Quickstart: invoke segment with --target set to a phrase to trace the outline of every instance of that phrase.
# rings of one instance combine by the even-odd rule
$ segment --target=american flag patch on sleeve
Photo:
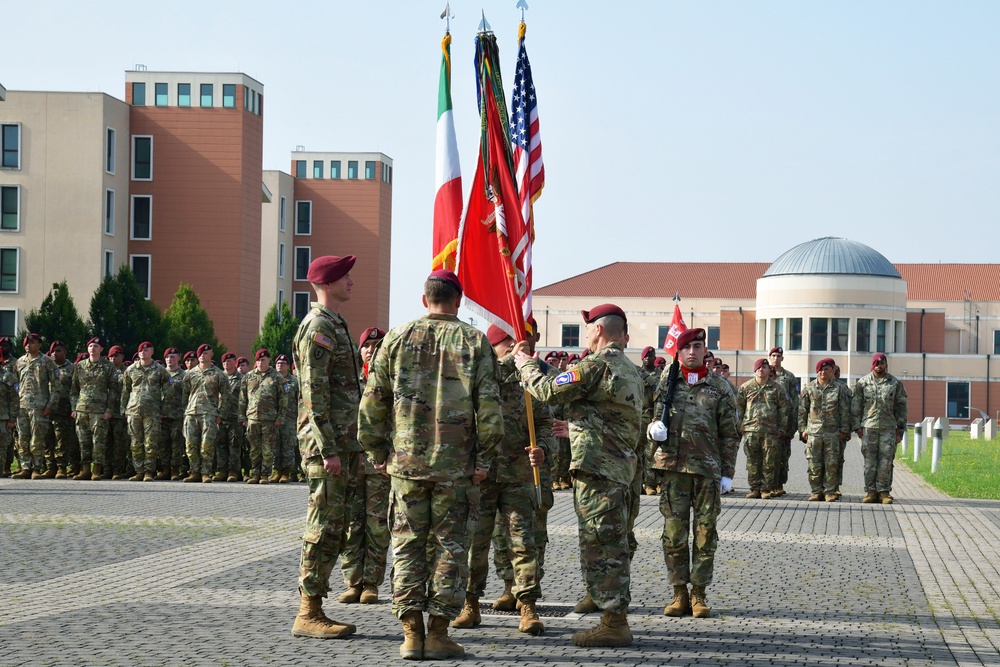
[[[327,349],[331,349],[332,345],[332,342],[330,338],[319,332],[315,332],[312,338],[313,342]]]

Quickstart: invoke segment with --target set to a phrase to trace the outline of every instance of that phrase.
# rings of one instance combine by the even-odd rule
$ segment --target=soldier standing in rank
[[[183,364],[186,371],[192,370],[199,362],[198,357],[200,356],[193,351],[189,351],[183,354]]]
[[[121,396],[121,411],[126,415],[131,441],[132,460],[135,473],[128,481],[154,481],[157,462],[157,451],[160,435],[161,421],[164,413],[163,398],[170,385],[170,377],[167,371],[153,360],[154,349],[152,343],[145,341],[138,346],[138,361],[130,366],[124,374]]]
[[[543,376],[535,360],[525,354],[526,345],[520,342],[515,349],[515,359],[522,381],[532,396],[545,402],[565,404],[570,430],[574,498],[579,524],[580,556],[584,579],[591,598],[603,612],[600,622],[592,629],[575,633],[572,641],[579,646],[626,646],[633,642],[626,615],[630,601],[630,550],[628,542],[628,491],[635,478],[638,464],[636,445],[640,437],[644,388],[636,366],[625,356],[624,349],[627,339],[627,319],[624,311],[612,304],[604,304],[582,313],[586,326],[588,353],[574,368],[554,377]]]
[[[105,450],[107,471],[112,474],[111,480],[119,480],[126,479],[134,474],[130,458],[131,444],[125,418],[121,410],[121,393],[126,367],[124,363],[124,349],[118,345],[113,345],[108,353],[108,359],[113,365],[113,374],[111,416],[108,422],[108,432]]]
[[[704,363],[705,351],[705,329],[688,329],[677,337],[678,371],[672,382],[669,373],[660,382],[654,414],[660,416],[668,408],[668,426],[657,420],[648,429],[648,435],[659,443],[653,464],[663,472],[660,510],[664,517],[662,544],[670,582],[674,588],[673,600],[664,610],[664,615],[677,617],[690,613],[697,618],[710,617],[711,610],[707,603],[706,588],[712,583],[715,553],[718,545],[717,519],[721,511],[721,494],[731,490],[740,440],[736,412],[736,401],[725,386],[729,382],[717,374],[710,373]],[[693,543],[688,544],[693,513]]]
[[[852,400],[852,414],[854,429],[862,440],[862,452],[864,459],[864,477],[866,494],[862,502],[890,504],[894,501],[891,492],[895,451],[898,444],[906,432],[908,415],[906,390],[899,380],[887,372],[887,359],[884,353],[876,353],[872,360],[871,372],[855,384]]]
[[[0,345],[0,472],[8,469],[9,462],[7,459],[13,439],[12,434],[20,412],[20,399],[18,393],[18,379],[9,368],[3,345]]]
[[[237,356],[231,352],[226,352],[222,358],[223,370],[225,374],[231,399],[220,423],[216,447],[217,473],[213,479],[217,482],[236,482],[242,480],[242,427],[240,418],[239,405],[243,376],[237,371]]]
[[[840,451],[838,471],[837,488],[836,495],[838,499],[841,497],[840,487],[843,483],[843,478],[846,447],[850,440],[842,440],[840,443]],[[841,384],[846,392],[850,403],[854,397],[846,378],[841,378],[841,371],[839,366],[835,366],[834,371],[834,377],[835,381]],[[852,432],[853,430],[853,420],[852,422]]]
[[[284,390],[284,380],[277,371],[270,367],[270,352],[266,349],[259,349],[255,354],[255,369],[249,372],[242,382],[239,403],[240,421],[247,430],[247,436],[250,443],[250,468],[247,484],[267,484],[271,482],[269,478],[275,461],[275,454],[278,437],[278,430],[281,426],[288,406],[288,398]]]
[[[292,635],[319,638],[345,638],[356,631],[355,625],[328,618],[322,610],[322,600],[329,592],[331,574],[343,547],[347,509],[353,501],[361,468],[360,449],[357,436],[360,366],[356,347],[340,308],[351,298],[354,282],[350,274],[356,257],[321,256],[312,261],[306,276],[316,294],[316,300],[301,323],[293,340],[293,357],[299,376],[302,405],[298,417],[298,437],[310,493],[299,568],[300,607],[292,628]]]
[[[643,425],[648,424],[653,421],[653,397],[660,379],[661,371],[655,367],[655,349],[651,346],[646,346],[641,353],[641,364],[638,369],[645,388],[643,406]],[[643,431],[640,436],[643,458],[641,462],[642,471],[642,490],[645,495],[655,495],[660,485],[659,480],[659,474],[652,466],[653,455],[657,443],[646,438]]]
[[[73,478],[79,480],[104,480],[109,422],[112,412],[112,403],[115,393],[114,368],[111,362],[101,357],[104,347],[100,337],[93,337],[87,344],[88,357],[77,363],[72,382],[71,391],[72,417],[75,421],[81,449],[81,472]]]
[[[299,383],[297,378],[289,372],[290,360],[287,354],[279,354],[275,360],[275,369],[281,377],[283,382],[282,388],[287,397],[287,405],[281,417],[281,423],[277,430],[277,437],[274,461],[275,469],[270,478],[270,482],[286,483],[290,482],[294,476],[294,470],[299,464],[296,430],[299,396]]]
[[[799,393],[797,377],[782,366],[783,360],[783,347],[777,346],[770,350],[768,358],[773,381],[782,386],[785,390],[791,402],[791,408],[788,425],[783,437],[782,446],[782,453],[779,459],[778,488],[771,491],[771,498],[785,495],[784,485],[788,480],[788,470],[791,453],[791,441],[796,431]]]
[[[791,404],[783,387],[775,383],[770,376],[770,367],[767,358],[760,358],[754,364],[754,379],[741,385],[737,393],[737,413],[740,419],[740,433],[743,437],[748,483],[750,491],[745,497],[765,499],[772,497],[771,491],[779,487],[778,477],[779,459],[783,452],[783,440]]]
[[[180,351],[176,348],[169,348],[164,351],[165,369],[168,375],[168,385],[165,390],[162,400],[163,416],[160,431],[160,440],[158,457],[161,470],[156,479],[177,481],[181,479],[180,470],[184,454],[183,419],[186,406],[182,402],[182,382],[186,371],[180,365]]]
[[[249,477],[250,462],[249,445],[246,432],[246,428],[241,425],[241,458],[248,477]],[[244,378],[251,369],[249,361],[246,357],[241,356],[237,358],[237,370]],[[243,477],[238,475],[239,479],[242,481]]]
[[[463,657],[465,649],[448,636],[449,622],[459,614],[465,597],[468,574],[469,521],[475,496],[472,486],[485,480],[504,432],[497,381],[498,365],[491,345],[483,333],[457,319],[463,288],[454,272],[437,269],[425,280],[423,301],[427,315],[388,332],[376,357],[359,410],[358,438],[375,466],[387,465],[392,491],[393,611],[404,627],[404,641],[399,650],[403,659],[442,659]],[[426,639],[423,612],[429,615]]]
[[[28,333],[23,341],[26,354],[17,360],[15,374],[18,379],[20,406],[17,428],[18,432],[18,454],[20,466],[20,471],[12,476],[16,479],[37,479],[45,477],[45,441],[51,425],[51,413],[57,406],[60,392],[55,373],[55,365],[51,358],[41,352],[41,339],[38,334]]]
[[[338,597],[340,603],[352,603],[373,604],[378,602],[378,588],[384,582],[389,541],[388,514],[390,481],[384,465],[376,469],[369,456],[362,452],[362,466],[364,479],[360,486],[363,490],[354,496],[354,500],[347,513],[347,525],[342,557],[342,572],[347,590]],[[365,385],[373,364],[376,351],[387,332],[373,326],[363,332],[360,338],[359,352],[362,362],[361,386]]]
[[[198,366],[188,371],[182,380],[182,402],[185,406],[184,429],[185,443],[190,466],[190,475],[182,480],[191,483],[200,482],[209,483],[213,482],[214,448],[218,435],[218,427],[221,421],[221,415],[225,414],[232,399],[227,378],[224,373],[212,363],[213,349],[209,344],[202,344],[197,348]]]
[[[15,386],[17,386],[16,359],[13,353],[13,344],[9,336],[0,337],[0,365],[8,371],[15,379]],[[0,451],[0,461],[3,461],[3,465],[0,469],[0,478],[6,478],[11,476],[10,468],[16,455],[17,430],[16,423],[9,433],[10,437],[5,451]]]
[[[65,343],[57,340],[51,343],[49,353],[56,367],[56,375],[59,387],[59,401],[51,416],[52,428],[49,433],[47,449],[51,450],[54,464],[57,468],[54,477],[59,480],[77,473],[74,469],[79,465],[79,445],[76,438],[75,425],[70,415],[71,411],[70,401],[72,378],[75,367],[66,357]],[[45,476],[50,474],[53,469],[51,464]]]
[[[822,501],[833,502],[839,499],[838,490],[840,443],[850,439],[851,427],[850,399],[845,387],[834,380],[834,360],[826,357],[816,364],[817,379],[806,385],[801,392],[798,409],[798,428],[802,442],[806,443],[808,449],[809,479],[811,490],[809,501]]]

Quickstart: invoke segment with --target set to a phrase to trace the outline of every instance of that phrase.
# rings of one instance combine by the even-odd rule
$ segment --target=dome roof
[[[772,263],[762,276],[831,274],[877,276],[901,278],[899,273],[888,259],[870,247],[858,242],[843,238],[833,237],[825,237],[803,243],[787,251]]]

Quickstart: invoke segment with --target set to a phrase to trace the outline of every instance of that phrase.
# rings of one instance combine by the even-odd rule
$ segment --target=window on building
[[[137,135],[132,137],[132,180],[152,180],[153,140],[153,136],[139,136]]]
[[[284,242],[279,244],[278,261],[278,278],[285,278],[285,246]]]
[[[388,178],[387,182],[390,184],[392,183],[393,173],[393,167],[389,166],[388,169]]]
[[[0,248],[0,292],[14,293],[18,292],[19,286],[18,276],[19,270],[19,248]]]
[[[856,329],[856,350],[859,352],[871,352],[871,333],[872,319],[858,319]]]
[[[905,321],[897,320],[894,327],[894,338],[893,353],[900,353],[905,352]],[[977,343],[977,354],[978,352],[978,341]]]
[[[576,347],[580,346],[580,324],[563,324],[561,334],[561,347]]]
[[[284,289],[277,289],[277,310],[280,317],[282,309],[282,305],[284,302]]]
[[[348,172],[347,179],[358,179],[358,161],[348,161]]]
[[[155,83],[155,106],[168,106],[168,83]]]
[[[310,307],[310,292],[293,292],[293,314],[296,319],[300,321],[308,314]]]
[[[5,231],[19,231],[20,227],[19,215],[20,203],[20,190],[19,186],[13,185],[0,186],[0,230]]]
[[[294,249],[295,260],[294,275],[294,280],[303,281],[307,280],[308,269],[311,262],[311,247],[305,246],[301,246]]]
[[[0,157],[0,167],[12,169],[20,169],[21,141],[21,128],[20,124],[14,123],[0,125]]]
[[[279,200],[279,231],[284,232],[286,229],[286,198],[282,196]]]
[[[230,108],[235,108],[236,98],[236,84],[223,84],[222,88],[223,100],[223,107]]]
[[[0,309],[0,337],[6,336],[13,339],[17,333],[17,309]]]
[[[179,83],[177,86],[177,105],[180,107],[191,107],[191,83]]]
[[[321,160],[315,160],[313,163],[313,179],[323,179],[323,172],[324,162]]]
[[[151,255],[132,255],[130,258],[131,268],[137,283],[145,299],[149,300],[151,289]]]
[[[111,189],[106,189],[104,219],[104,233],[108,235],[113,236],[115,232],[115,210],[116,198],[115,191]]]
[[[828,338],[829,318],[810,318],[810,351],[824,351],[828,350]]]
[[[878,319],[876,327],[876,352],[881,352],[883,353],[887,351],[886,345],[888,332],[888,320]]]
[[[375,161],[365,161],[365,180],[374,180],[376,176],[375,175]]]
[[[341,179],[341,161],[337,160],[335,161],[331,161],[330,168],[330,179]]]
[[[830,351],[849,351],[849,332],[850,320],[847,318],[832,318],[831,321]]]
[[[205,107],[212,107],[214,104],[214,95],[213,84],[200,84],[200,106]]]
[[[295,235],[311,235],[312,217],[312,201],[298,201],[296,204],[296,214]]]
[[[262,96],[258,92],[254,91],[252,95],[253,101],[253,113],[256,115],[261,115],[262,109]]]
[[[670,327],[662,325],[658,327],[657,348],[659,350],[663,350]]]
[[[295,177],[305,179],[307,174],[306,172],[307,165],[305,160],[296,160],[295,163]]]
[[[969,405],[970,401],[970,382],[947,382],[947,417],[955,419],[969,419],[970,411]]]
[[[105,169],[107,174],[115,174],[116,170],[116,130],[110,127],[106,129],[106,149],[105,153],[106,163]]]
[[[152,208],[151,204],[152,196],[148,195],[134,195],[131,197],[130,224],[130,240],[151,240],[151,233],[152,219],[151,221]]]
[[[790,318],[789,321],[788,343],[787,350],[803,350],[803,323],[802,318]]]
[[[993,355],[1000,355],[1000,330],[993,330]]]
[[[716,327],[709,326],[707,329],[707,345],[708,349],[715,350],[719,350],[720,332],[720,327],[716,326]]]
[[[145,106],[145,96],[146,86],[144,82],[134,82],[132,85],[132,106]]]
[[[784,347],[784,320],[781,318],[777,318],[771,320],[771,326],[774,333],[774,339],[773,346]]]
[[[381,169],[381,178],[383,182],[388,182],[388,165],[382,162]]]
[[[110,250],[104,250],[104,258],[103,277],[113,276],[115,272],[114,268],[114,252]]]

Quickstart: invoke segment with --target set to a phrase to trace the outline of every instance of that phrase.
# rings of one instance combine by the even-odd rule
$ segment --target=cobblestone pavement
[[[641,545],[634,564],[630,622],[636,642],[626,649],[583,649],[572,646],[571,633],[596,623],[596,615],[582,617],[569,611],[581,592],[575,519],[570,492],[559,492],[552,513],[542,609],[548,631],[539,638],[518,634],[514,616],[486,615],[481,629],[452,631],[469,653],[461,664],[645,665],[649,664],[816,665],[1000,665],[1000,503],[949,499],[897,465],[894,506],[862,505],[861,460],[856,439],[849,448],[843,503],[809,503],[802,447],[794,450],[790,495],[780,500],[746,500],[745,472],[737,475],[737,491],[724,498],[714,584],[709,588],[712,619],[673,619],[661,615],[671,593],[664,577],[659,539],[662,523],[657,497],[644,497],[636,534]],[[401,628],[390,612],[385,584],[379,605],[325,605],[332,616],[357,623],[359,635],[340,642],[293,638],[289,632],[297,606],[296,573],[306,496],[305,485],[247,485],[0,480],[0,665],[341,665],[397,663]],[[502,589],[494,578],[486,594],[491,601]]]

